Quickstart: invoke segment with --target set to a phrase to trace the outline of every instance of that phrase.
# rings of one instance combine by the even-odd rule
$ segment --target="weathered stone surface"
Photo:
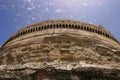
[[[83,23],[78,21],[62,20],[52,20],[54,21],[49,21],[43,22],[33,25],[24,28],[17,32],[1,46],[0,51],[0,76],[1,80],[40,80],[91,80],[116,80],[120,79],[120,43],[106,30],[102,27],[101,26],[97,27],[93,25],[87,23]]]
[[[119,80],[120,78],[120,70],[114,69],[98,68],[91,68],[93,67],[85,68],[86,67],[82,68],[78,68],[70,70],[64,70],[56,69],[52,67],[45,67],[47,68],[37,69],[32,69],[28,68],[20,69],[16,70],[16,69],[11,71],[11,70],[4,71],[0,71],[0,80]],[[1,74],[5,74],[3,75],[1,77]]]

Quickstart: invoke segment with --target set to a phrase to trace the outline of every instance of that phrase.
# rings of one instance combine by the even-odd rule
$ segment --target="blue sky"
[[[43,21],[47,20],[62,19],[68,19],[77,20],[97,25],[102,25],[108,30],[120,41],[120,0],[0,0],[0,45],[1,45],[13,34],[18,30],[28,25]]]

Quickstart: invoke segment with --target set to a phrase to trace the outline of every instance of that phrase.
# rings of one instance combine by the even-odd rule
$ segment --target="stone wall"
[[[110,54],[111,59],[114,61],[114,59],[119,61],[119,59],[116,55],[115,58],[112,58],[111,54],[113,54],[117,51],[120,52],[119,51],[120,47],[118,43],[112,40],[101,35],[90,32],[88,32],[76,29],[56,28],[58,29],[48,29],[41,31],[35,32],[28,34],[22,36],[14,39],[1,48],[0,53],[1,54],[0,59],[0,64],[8,64],[6,65],[13,64],[23,64],[31,62],[39,62],[46,61],[51,62],[60,58],[63,61],[76,61],[85,60],[91,63],[96,63],[98,60],[98,63],[101,63],[103,61],[104,65],[108,61],[107,59],[105,63],[104,61],[106,60],[99,61],[100,57],[99,50],[98,53],[93,48],[98,49],[96,48],[100,46],[98,45],[105,45],[109,48],[107,49],[112,49],[117,50],[115,51],[108,50],[110,51],[110,53],[106,53],[104,54],[108,55]],[[104,47],[102,47],[106,49],[108,48]],[[104,53],[106,51],[106,50],[102,52]],[[88,56],[92,55],[91,56],[91,57]],[[87,55],[88,57],[85,56]]]
[[[7,40],[5,44],[3,46],[10,41],[15,39],[16,38],[17,38],[23,35],[32,33],[38,31],[36,32],[40,31],[41,32],[43,30],[49,29],[60,28],[75,29],[81,30],[85,31],[90,32],[101,35],[105,37],[109,38],[119,43],[110,33],[111,32],[109,32],[102,27],[101,26],[99,27],[86,23],[81,22],[77,21],[62,20],[58,20],[54,21],[55,20],[51,21],[53,20],[49,21],[47,21],[32,25],[28,27],[22,29],[14,34],[11,38]]]

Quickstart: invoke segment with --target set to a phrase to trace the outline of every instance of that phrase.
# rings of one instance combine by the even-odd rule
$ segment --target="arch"
[[[35,30],[35,28],[33,28],[33,33]]]
[[[28,29],[28,33],[30,33],[30,29]]]
[[[31,32],[33,32],[32,28],[30,31]]]
[[[87,30],[86,27],[87,26],[84,26],[84,30]]]
[[[23,31],[23,36],[25,33],[25,31]]]
[[[39,27],[36,27],[36,31],[40,30],[39,29]]]
[[[72,23],[72,28],[74,28],[74,25]]]
[[[97,33],[100,34],[100,33],[99,29]]]
[[[89,27],[86,27],[86,30],[89,31],[90,31]]]
[[[72,28],[71,24],[69,24],[69,28]]]
[[[59,28],[60,27],[63,25],[59,24]]]
[[[56,24],[56,28],[59,28],[59,26],[60,25]]]
[[[94,29],[92,28],[89,29],[91,30],[89,31],[94,32]]]
[[[68,28],[68,24],[64,25],[67,27],[65,28]]]
[[[89,26],[89,31],[93,32],[93,29],[90,27]]]
[[[75,29],[79,28],[77,27],[79,26],[75,25]]]
[[[63,24],[62,27],[65,28],[65,24]]]
[[[103,34],[101,30],[100,32],[101,36]]]
[[[106,32],[105,36],[109,38],[109,36]]]
[[[81,30],[83,30],[83,26],[81,26]]]
[[[47,28],[50,28],[49,24],[48,26],[47,24]]]
[[[78,29],[80,29],[80,26],[78,24]]]
[[[110,38],[110,36],[111,35],[107,34],[108,38]]]
[[[95,31],[96,34],[98,32],[96,28]]]
[[[54,29],[56,26],[54,23],[53,25]]]
[[[25,33],[28,33],[28,30],[25,30]]]
[[[105,36],[105,34],[106,33],[102,32],[102,35]]]
[[[39,26],[39,30],[41,30],[41,26]]]
[[[52,28],[52,24],[51,23],[50,28]]]
[[[47,29],[47,27],[48,26],[44,25],[44,29]]]
[[[41,29],[42,30],[45,28],[42,26]]]

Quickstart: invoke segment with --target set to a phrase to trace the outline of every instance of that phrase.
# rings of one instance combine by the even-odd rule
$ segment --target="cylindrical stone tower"
[[[18,31],[13,35],[1,46],[0,51],[0,68],[2,71],[6,70],[8,71],[3,73],[8,76],[7,77],[3,75],[0,74],[1,80],[5,79],[18,80],[28,79],[33,80],[97,80],[118,79],[120,79],[120,44],[111,33],[101,26],[96,26],[91,24],[78,21],[70,20],[50,20],[28,26]],[[15,73],[16,70],[19,73]]]

